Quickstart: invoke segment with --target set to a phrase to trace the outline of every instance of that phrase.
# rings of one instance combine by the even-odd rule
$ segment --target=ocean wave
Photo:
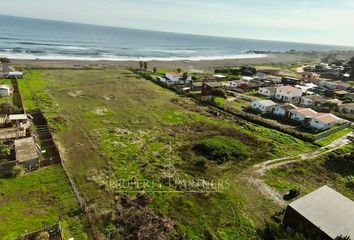
[[[179,57],[157,57],[151,56],[147,57],[131,56],[119,56],[111,54],[101,54],[97,56],[90,56],[86,55],[82,56],[72,55],[50,54],[43,54],[43,55],[28,53],[11,53],[5,52],[7,53],[1,53],[0,57],[7,57],[11,59],[36,60],[34,59],[51,60],[87,60],[96,61],[100,60],[117,61],[193,61],[214,60],[251,59],[260,58],[264,58],[269,55],[263,54],[241,54],[233,55],[211,56],[201,56]]]
[[[90,49],[86,47],[76,46],[61,46],[60,49],[67,50],[83,50],[81,51],[85,50],[89,50]]]

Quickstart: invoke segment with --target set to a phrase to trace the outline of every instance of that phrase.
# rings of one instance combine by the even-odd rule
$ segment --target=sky
[[[316,43],[354,46],[354,0],[348,0],[144,0],[16,0],[0,0],[0,14],[75,22],[141,29],[218,36],[300,42]]]

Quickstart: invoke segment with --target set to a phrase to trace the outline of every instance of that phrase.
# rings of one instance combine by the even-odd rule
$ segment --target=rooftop
[[[207,83],[203,83],[210,87],[222,87],[223,86],[222,83],[218,82],[205,82]]]
[[[256,103],[266,106],[270,107],[271,106],[278,105],[276,103],[270,100],[261,100],[259,101],[255,101]]]
[[[289,204],[290,207],[300,214],[317,227],[333,239],[340,235],[349,236],[354,240],[354,223],[353,219],[354,213],[354,202],[336,191],[327,186],[324,186]]]
[[[9,121],[18,120],[24,120],[28,119],[27,114],[15,114],[13,115],[9,115]]]
[[[340,118],[332,114],[323,114],[319,113],[314,119],[324,123],[329,123],[338,122],[336,121],[342,120]]]
[[[278,87],[278,90],[280,90],[288,92],[294,92],[292,93],[298,92],[302,92],[302,90],[291,86],[281,86],[283,87]]]
[[[174,77],[181,77],[184,75],[182,73],[174,72],[168,72],[165,74],[168,74]]]
[[[278,106],[284,109],[289,111],[290,110],[297,109],[297,107],[295,105],[291,104],[285,104]]]
[[[315,117],[318,113],[315,111],[309,108],[295,108],[297,109],[290,110],[290,112],[295,113],[300,113],[307,117]]]
[[[33,137],[28,137],[30,138],[24,138],[15,140],[15,144],[16,160],[18,160],[20,162],[36,159],[39,157],[39,153]]]

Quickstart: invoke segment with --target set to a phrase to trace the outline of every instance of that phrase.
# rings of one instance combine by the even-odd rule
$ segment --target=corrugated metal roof
[[[289,206],[329,236],[333,238],[333,239],[340,235],[349,236],[354,240],[354,202],[336,191],[327,186],[324,186],[289,204]]]

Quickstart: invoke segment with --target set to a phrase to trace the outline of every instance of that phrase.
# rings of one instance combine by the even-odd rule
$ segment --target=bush
[[[211,95],[215,97],[221,97],[225,99],[227,99],[227,96],[225,91],[221,89],[215,89],[211,91],[210,94]]]
[[[298,196],[299,194],[300,196],[301,191],[300,193],[300,189],[296,188],[291,188],[293,189],[290,189],[288,193],[285,195],[284,196],[284,200],[288,200],[287,201],[292,199]]]
[[[44,232],[39,233],[35,239],[38,240],[49,240],[50,238],[50,236],[48,232],[46,231],[42,231]]]
[[[10,175],[11,173],[11,177],[18,177],[24,174],[25,173],[25,169],[24,167],[20,165],[18,165],[14,166],[11,170]]]
[[[196,144],[193,148],[193,150],[204,156],[210,160],[218,161],[218,163],[222,163],[234,159],[243,159],[247,158],[250,154],[249,153],[249,148],[238,140],[231,138],[223,136],[216,136],[202,141]]]

